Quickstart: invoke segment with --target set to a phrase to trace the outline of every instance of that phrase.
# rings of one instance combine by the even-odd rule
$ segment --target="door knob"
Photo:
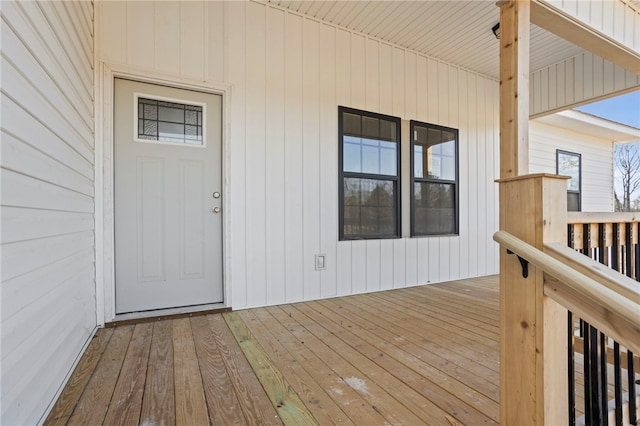
[[[218,214],[216,213],[220,213],[221,210],[220,207],[217,206],[212,208],[212,212]]]

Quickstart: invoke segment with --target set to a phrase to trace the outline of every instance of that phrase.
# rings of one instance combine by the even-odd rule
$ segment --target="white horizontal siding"
[[[230,284],[234,309],[358,293],[496,273],[498,264],[497,249],[490,236],[497,228],[497,191],[493,181],[498,175],[498,83],[474,73],[352,31],[278,8],[256,2],[186,3],[145,2],[134,5],[101,1],[96,7],[99,26],[97,45],[99,59],[179,79],[184,77],[231,85],[229,161],[228,167],[231,190],[224,209],[230,216],[230,271],[226,271]],[[460,128],[460,236],[343,242],[338,241],[338,104],[452,127]],[[326,254],[326,271],[314,270],[314,254]],[[187,46],[203,55],[186,58],[181,50]],[[170,33],[181,34],[180,40],[165,40]],[[408,139],[402,147],[408,153]],[[159,26],[168,29],[161,35]],[[408,174],[408,162],[402,166]]]
[[[530,141],[530,173],[556,173],[556,150],[562,150],[581,154],[582,168],[582,210],[588,212],[612,212],[614,208],[613,188],[614,184],[613,155],[613,142],[587,135],[536,122],[534,119],[530,123]]]
[[[530,76],[530,116],[542,115],[551,111],[565,110],[577,105],[587,103],[594,99],[605,97],[640,86],[640,76],[624,69],[589,52],[586,52],[536,71],[532,72]]]
[[[2,117],[1,130],[2,146],[0,170],[2,185],[1,213],[2,217],[2,281],[0,287],[2,294],[1,413],[0,424],[36,424],[42,418],[95,327],[94,208],[93,29],[91,2],[2,2]]]

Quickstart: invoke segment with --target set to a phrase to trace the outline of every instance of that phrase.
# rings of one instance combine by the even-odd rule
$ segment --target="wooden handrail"
[[[640,283],[590,258],[579,252],[560,243],[549,243],[544,245],[544,253],[548,254],[557,260],[579,272],[592,278],[600,284],[631,300],[637,304],[640,304]]]
[[[605,223],[621,223],[636,222],[640,220],[640,213],[636,212],[567,212],[567,222],[570,224],[582,224]]]
[[[494,240],[545,272],[544,294],[569,309],[600,330],[604,332],[629,349],[636,353],[640,353],[640,307],[635,298],[631,299],[603,285],[591,278],[517,238],[505,231],[499,231],[494,234]],[[581,259],[575,261],[582,264]]]

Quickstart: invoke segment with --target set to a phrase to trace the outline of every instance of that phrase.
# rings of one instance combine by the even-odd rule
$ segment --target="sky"
[[[640,90],[638,90],[627,94],[592,103],[576,108],[577,110],[620,123],[640,128]],[[616,193],[620,196],[622,192],[619,174],[618,170],[614,170],[614,174],[615,180],[614,185]],[[640,190],[636,190],[632,196],[632,200],[636,197],[640,196]],[[640,141],[634,142],[640,150]]]
[[[601,101],[589,104],[576,108],[577,110],[638,128],[640,128],[640,90]]]

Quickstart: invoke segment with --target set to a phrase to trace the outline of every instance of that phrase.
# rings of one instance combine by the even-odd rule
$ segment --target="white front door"
[[[116,314],[223,302],[222,269],[222,216],[221,135],[222,99],[217,95],[121,79],[116,79],[114,110],[114,168]]]

